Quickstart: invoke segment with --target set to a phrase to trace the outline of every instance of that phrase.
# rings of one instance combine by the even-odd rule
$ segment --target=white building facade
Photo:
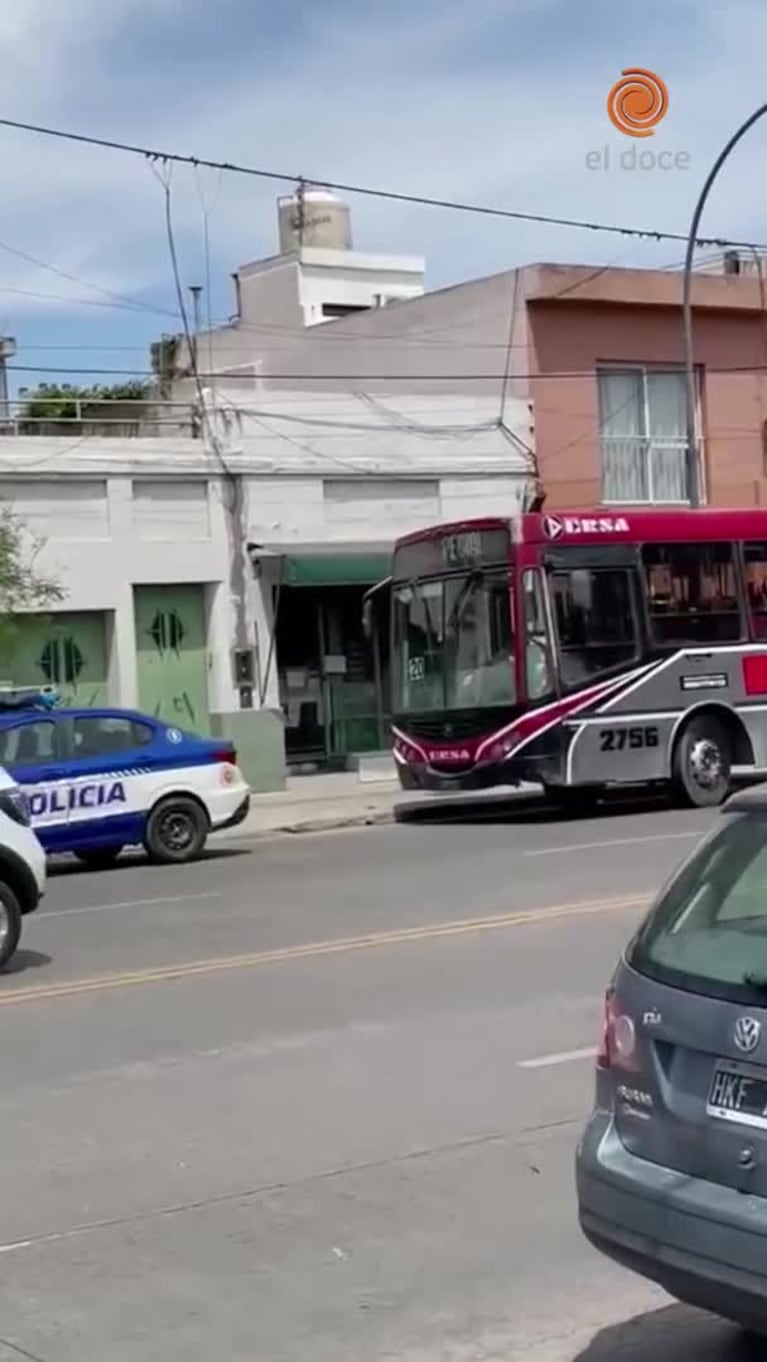
[[[520,442],[498,429],[487,401],[440,401],[438,413],[429,398],[401,400],[396,408],[351,396],[298,394],[256,405],[217,394],[213,424],[216,452],[202,440],[89,438],[73,450],[70,439],[26,437],[0,438],[0,495],[35,541],[35,567],[63,587],[63,600],[22,622],[0,654],[0,678],[19,684],[54,683],[73,704],[119,704],[165,715],[178,725],[233,738],[254,789],[280,788],[287,763],[343,764],[357,751],[374,749],[386,742],[361,632],[363,592],[387,573],[393,539],[429,524],[481,514],[516,514],[529,492],[532,477],[523,437],[530,423],[526,403],[514,409]],[[236,526],[228,497],[235,482],[242,496]]]
[[[353,250],[348,208],[327,191],[307,190],[279,204],[280,254],[236,272],[236,314],[229,324],[196,336],[197,375],[183,340],[172,338],[159,387],[174,405],[156,404],[150,435],[145,415],[119,429],[122,438],[103,438],[105,413],[97,413],[99,436],[0,436],[0,492],[39,543],[37,565],[64,588],[64,599],[45,613],[26,617],[0,649],[0,678],[20,684],[54,683],[76,704],[113,703],[165,715],[175,724],[234,739],[245,774],[255,789],[280,788],[287,768],[345,765],[354,754],[387,746],[388,664],[364,639],[362,601],[367,590],[389,574],[392,544],[398,536],[438,523],[491,514],[515,516],[537,491],[532,405],[507,369],[519,348],[516,288],[511,274],[424,295],[424,262],[421,258],[365,254]]]

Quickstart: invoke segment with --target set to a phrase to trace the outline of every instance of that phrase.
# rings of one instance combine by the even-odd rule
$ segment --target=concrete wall
[[[333,393],[396,400],[415,394],[427,396],[436,409],[441,397],[465,395],[509,413],[511,427],[535,454],[550,506],[587,506],[601,497],[600,437],[596,369],[598,364],[682,365],[680,273],[553,265],[536,265],[430,293],[374,312],[362,313],[296,333],[265,327],[259,341],[259,376],[226,383],[248,401],[256,392],[261,402],[299,393],[326,403]],[[695,359],[704,371],[701,403],[707,500],[719,504],[767,504],[767,469],[764,428],[767,417],[767,335],[763,297],[758,277],[703,275],[694,277]],[[526,430],[520,425],[520,403],[530,407]]]
[[[139,702],[133,588],[138,585],[202,584],[205,598],[208,697],[213,731],[236,741],[245,774],[255,788],[279,788],[285,775],[276,657],[273,650],[273,589],[279,576],[279,555],[292,551],[384,552],[397,536],[435,522],[495,513],[515,514],[528,482],[526,459],[496,428],[444,436],[437,427],[412,428],[395,415],[392,426],[357,428],[331,436],[321,452],[295,436],[295,416],[283,435],[270,421],[228,458],[243,479],[246,538],[272,551],[255,575],[248,561],[244,580],[249,644],[255,645],[261,673],[253,711],[241,711],[230,668],[236,616],[230,583],[230,549],[220,464],[201,441],[85,440],[74,451],[68,438],[0,437],[0,497],[26,526],[39,571],[60,583],[66,595],[53,611],[100,611],[108,615],[110,693],[114,703],[131,707]],[[518,409],[512,419],[524,422],[524,409]],[[332,453],[340,439],[343,455]]]
[[[26,527],[35,542],[37,570],[63,585],[65,598],[49,610],[114,611],[113,658],[110,674],[114,679],[113,701],[130,707],[138,702],[133,587],[140,584],[220,583],[226,580],[227,558],[222,506],[214,483],[204,479],[135,479],[107,474],[101,477],[5,478],[0,483],[0,497]],[[213,658],[230,647],[231,621],[229,604],[224,594],[210,618],[209,651]],[[231,708],[235,699],[229,676],[212,670],[210,696],[212,708]],[[24,448],[38,442],[21,438],[17,443]]]
[[[499,405],[504,382],[512,308],[516,300],[520,313],[524,314],[524,298],[520,293],[516,272],[512,272],[431,293],[374,311],[360,313],[315,327],[291,339],[285,333],[264,335],[261,355],[263,386],[284,391],[449,394],[468,394],[474,397],[496,396]],[[524,368],[524,354],[515,351],[513,368]]]
[[[377,297],[413,298],[423,294],[423,260],[306,248],[299,255],[280,257],[244,266],[237,272],[232,321],[226,326],[201,333],[198,339],[198,363],[202,373],[242,372],[251,377],[259,366],[265,374],[280,374],[283,358],[301,339],[307,327],[336,325],[323,317],[323,304],[374,309]],[[187,364],[186,347],[182,344],[178,367]]]
[[[378,299],[387,298],[409,299],[423,295],[424,261],[400,259],[349,251],[305,249],[301,252],[299,272],[299,294],[306,326],[333,324],[323,316],[323,304],[353,308],[376,308]]]
[[[226,375],[227,389],[237,376],[242,394],[272,390],[284,392],[461,395],[495,400],[498,413],[503,392],[527,399],[527,337],[525,315],[526,271],[511,271],[309,327],[297,315],[300,285],[293,262],[278,260],[242,276],[243,321],[213,333],[213,368]],[[201,370],[210,368],[209,341],[204,334],[198,343]],[[194,394],[188,381],[176,385],[176,398],[188,398]],[[386,292],[385,277],[370,284],[370,292]],[[307,281],[307,301],[312,305],[318,301]]]
[[[394,478],[363,480],[292,478],[289,499],[285,494],[285,480],[261,478],[249,482],[249,533],[253,540],[275,549],[312,545],[390,545],[399,536],[438,522],[483,515],[514,514],[519,508],[526,480],[521,474],[452,477],[398,480]]]

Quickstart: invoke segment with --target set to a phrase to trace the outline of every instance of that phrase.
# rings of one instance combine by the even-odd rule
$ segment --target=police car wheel
[[[150,815],[145,840],[145,847],[151,859],[161,863],[177,863],[194,859],[200,855],[205,845],[208,831],[208,821],[204,811],[193,799],[179,796],[168,798],[157,805]]]
[[[20,905],[16,896],[7,884],[0,880],[0,970],[10,961],[17,949],[21,933],[22,917]]]

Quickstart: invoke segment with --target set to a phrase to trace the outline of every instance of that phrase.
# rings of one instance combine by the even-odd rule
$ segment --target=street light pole
[[[734,148],[747,131],[767,112],[767,103],[757,109],[739,128],[730,139],[715,161],[704,184],[693,214],[686,249],[683,283],[683,317],[686,378],[686,462],[688,487],[691,507],[700,507],[700,485],[696,422],[697,395],[695,377],[693,351],[693,327],[691,297],[693,257],[701,218],[709,193],[722,166]]]

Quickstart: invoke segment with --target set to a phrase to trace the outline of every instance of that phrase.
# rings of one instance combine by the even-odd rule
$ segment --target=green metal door
[[[101,612],[63,612],[54,614],[33,614],[17,617],[0,636],[0,681],[19,686],[56,685],[64,705],[95,707],[109,704],[109,697],[105,614]]]
[[[185,728],[204,733],[210,729],[208,708],[203,587],[195,585],[134,587],[135,620],[137,647],[139,704],[142,710]]]

